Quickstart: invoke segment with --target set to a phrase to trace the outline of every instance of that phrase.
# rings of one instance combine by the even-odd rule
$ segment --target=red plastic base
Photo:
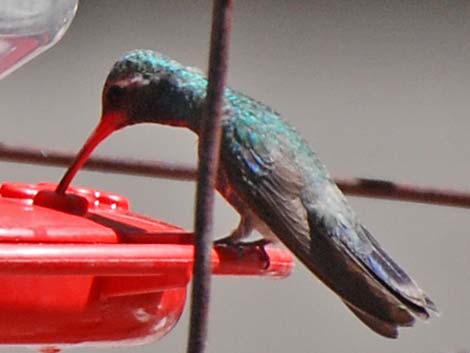
[[[54,193],[55,184],[28,185],[11,183],[0,186],[0,344],[48,345],[91,344],[142,343],[162,337],[175,326],[184,308],[187,285],[190,279],[193,257],[192,235],[178,227],[129,212],[128,200],[120,196],[82,188],[70,188],[70,193],[64,196]],[[256,248],[248,250],[242,259],[236,252],[226,248],[215,248],[212,254],[213,272],[217,274],[285,277],[292,271],[293,261],[289,253],[278,249],[267,249],[270,260],[268,268]]]

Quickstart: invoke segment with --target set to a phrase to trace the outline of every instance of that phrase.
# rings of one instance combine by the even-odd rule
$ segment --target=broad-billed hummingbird
[[[398,337],[398,327],[413,325],[415,317],[428,320],[430,311],[437,312],[436,306],[419,287],[387,254],[360,221],[320,160],[297,131],[269,107],[237,91],[226,88],[224,94],[224,114],[222,120],[222,136],[217,189],[240,214],[240,223],[227,239],[237,245],[255,229],[269,240],[280,239],[308,269],[337,294],[350,310],[364,323],[377,333],[392,338]],[[139,123],[155,123],[188,128],[198,134],[205,108],[207,80],[198,70],[187,67],[156,52],[148,50],[136,50],[127,53],[113,66],[106,80],[102,95],[102,115],[100,123],[85,144],[59,185],[58,192],[64,193],[72,178],[96,146],[115,130]]]

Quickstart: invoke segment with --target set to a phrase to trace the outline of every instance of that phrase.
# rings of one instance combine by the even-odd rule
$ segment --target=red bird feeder
[[[46,183],[34,185],[7,183],[1,186],[0,193],[0,344],[51,346],[78,344],[96,345],[121,343],[138,344],[161,338],[175,326],[183,310],[193,262],[193,235],[178,227],[130,212],[128,201],[123,197],[89,189],[70,187],[66,196],[52,192],[57,185]],[[231,249],[215,247],[212,253],[213,274],[284,277],[290,274],[294,263],[291,255],[282,249],[266,248],[270,261],[267,269],[264,257],[256,248],[247,250],[243,257]]]

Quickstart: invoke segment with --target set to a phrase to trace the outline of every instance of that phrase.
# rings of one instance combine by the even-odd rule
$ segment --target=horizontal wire
[[[464,208],[470,208],[470,192],[449,188],[428,187],[392,181],[362,178],[335,178],[336,183],[345,194],[354,196],[412,202]],[[127,174],[150,177],[157,177],[190,181],[195,181],[197,176],[197,170],[195,166],[189,164],[165,162],[132,158],[96,156],[89,159],[83,168],[96,171]],[[70,153],[54,150],[34,148],[27,146],[9,146],[5,144],[0,144],[0,160],[11,162],[66,167],[75,157],[74,153]]]

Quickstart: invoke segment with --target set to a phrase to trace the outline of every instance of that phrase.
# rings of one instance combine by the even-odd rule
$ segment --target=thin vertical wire
[[[215,181],[218,165],[221,135],[220,126],[223,107],[223,97],[227,68],[230,38],[233,1],[229,0],[214,0],[212,19],[211,42],[209,60],[209,67],[208,84],[205,116],[199,134],[199,156],[198,181],[196,195],[195,234],[195,260],[193,268],[193,281],[191,297],[191,303],[190,326],[187,353],[203,353],[206,347],[208,326],[208,313],[210,297],[211,263],[211,251],[213,234],[213,210]]]

